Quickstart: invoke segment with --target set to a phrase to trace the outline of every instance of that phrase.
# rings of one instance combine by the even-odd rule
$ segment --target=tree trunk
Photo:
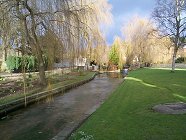
[[[39,72],[39,76],[40,84],[44,86],[48,84],[47,83],[45,76],[45,69],[44,64],[40,59],[39,62],[39,67],[38,65]]]
[[[36,54],[38,61],[39,78],[40,81],[39,81],[41,85],[46,86],[47,84],[46,78],[45,76],[45,72],[44,59],[43,61],[41,46],[38,40],[36,33],[36,25],[34,16],[34,12],[33,11],[29,6],[27,2],[26,0],[25,5],[27,9],[30,13],[31,17],[31,29],[32,39],[28,32],[27,25],[28,24],[24,23],[25,25],[27,35],[27,39],[28,38],[30,43],[34,45],[36,50]],[[25,20],[26,22],[26,17]]]
[[[9,38],[7,35],[5,38],[5,36],[1,39],[3,39],[2,44],[2,60],[4,63],[7,59],[7,53],[8,45],[9,41],[8,43]]]
[[[175,64],[176,56],[177,55],[173,54],[172,61],[172,70],[170,71],[174,72],[175,70]]]
[[[175,63],[177,51],[178,50],[176,46],[174,49],[172,60],[172,70],[170,71],[175,72]]]
[[[7,48],[5,46],[4,51],[4,55],[3,58],[4,56],[3,60],[6,61],[7,59]]]
[[[36,41],[35,46],[36,50],[36,54],[38,62],[39,77],[39,81],[41,85],[46,86],[47,84],[47,82],[45,74],[45,68],[44,61],[42,55],[41,46],[40,48],[39,42]]]

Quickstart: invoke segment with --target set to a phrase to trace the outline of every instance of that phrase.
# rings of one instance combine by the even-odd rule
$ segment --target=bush
[[[26,55],[28,56],[8,56],[7,61],[6,59],[6,64],[8,68],[8,70],[12,71],[13,72],[22,72],[22,68],[25,67],[26,72],[36,71],[37,69],[37,61],[35,57],[34,56],[30,56]]]
[[[26,72],[31,72],[38,71],[38,62],[35,56],[31,55],[21,56],[10,56],[12,55],[8,56],[7,61],[6,59],[6,64],[9,71],[13,72],[18,73],[22,72],[22,68],[25,68]],[[48,66],[48,59],[47,57],[43,55],[43,59],[45,67],[45,70],[47,70]]]
[[[8,71],[7,65],[6,62],[3,61],[1,65],[1,71],[3,72]]]
[[[185,57],[180,57],[176,59],[175,63],[183,63],[186,59]]]
[[[17,70],[21,67],[21,57],[17,56],[8,56],[8,57],[6,61],[6,65],[7,63],[8,70],[12,71]]]
[[[6,79],[4,77],[0,76],[0,81],[4,81]]]

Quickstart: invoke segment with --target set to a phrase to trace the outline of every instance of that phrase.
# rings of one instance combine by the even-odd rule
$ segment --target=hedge
[[[38,67],[37,59],[33,56],[32,55],[22,56],[16,56],[10,55],[9,57],[8,55],[6,62],[8,70],[12,71],[13,72],[22,72],[22,69],[25,68],[26,72],[37,71]]]

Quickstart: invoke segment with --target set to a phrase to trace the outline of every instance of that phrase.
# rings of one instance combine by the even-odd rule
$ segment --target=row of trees
[[[34,55],[38,61],[38,68],[40,75],[40,83],[46,86],[43,55],[48,56],[48,65],[52,68],[53,61],[61,61],[65,58],[71,59],[72,62],[81,55],[82,56],[94,60],[100,64],[110,61],[122,68],[123,64],[125,63],[129,65],[137,61],[141,64],[146,62],[151,63],[159,63],[169,61],[171,53],[173,53],[172,62],[172,69],[174,72],[175,64],[175,59],[179,48],[182,47],[185,40],[185,19],[186,21],[185,14],[185,0],[158,0],[153,13],[152,16],[156,24],[149,20],[148,19],[136,17],[131,19],[128,23],[123,26],[122,31],[124,37],[124,41],[117,36],[111,48],[107,47],[104,38],[100,29],[100,24],[110,23],[112,19],[111,11],[111,7],[106,0],[82,0],[78,1],[74,0],[1,0],[0,5],[0,29],[1,41],[5,58],[6,59],[7,49],[8,47],[17,48],[23,55]]]
[[[110,61],[114,64],[118,65],[120,69],[125,64],[129,65],[133,64],[158,63],[166,63],[170,62],[171,53],[171,49],[172,44],[171,40],[167,37],[163,37],[159,36],[157,28],[154,25],[151,21],[145,18],[135,17],[134,17],[126,24],[125,24],[121,30],[123,34],[124,38],[124,40],[123,40],[119,37],[115,37],[115,39],[110,51]]]
[[[175,62],[177,55],[178,50],[183,47],[185,43],[186,27],[186,0],[157,0],[152,16],[153,20],[149,20],[144,18],[134,17],[128,23],[123,26],[122,31],[125,41],[121,41],[121,39],[116,38],[112,46],[112,55],[112,59],[114,64],[117,59],[117,64],[119,64],[123,61],[125,63],[129,65],[135,62],[132,61],[138,61],[138,63],[143,64],[147,62],[150,63],[166,63],[170,61],[172,55],[172,71],[176,70],[175,69]],[[117,45],[117,56],[114,56],[113,53],[116,49],[115,49]],[[124,56],[120,55],[124,53]]]
[[[23,56],[32,54],[37,58],[40,81],[41,85],[46,85],[47,83],[45,76],[44,62],[43,58],[43,54],[47,55],[49,59],[49,64],[53,65],[52,64],[56,56],[72,58],[72,61],[87,49],[100,44],[104,44],[105,41],[100,31],[100,23],[109,23],[112,19],[111,11],[111,7],[106,0],[78,0],[80,1],[72,0],[0,0],[0,30],[1,40],[6,60],[6,51],[8,47],[18,48],[21,52]]]

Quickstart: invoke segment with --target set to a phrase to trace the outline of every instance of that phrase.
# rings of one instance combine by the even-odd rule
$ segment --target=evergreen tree
[[[110,51],[109,57],[109,61],[115,65],[118,65],[119,61],[119,55],[118,48],[118,44],[116,43],[114,43]]]

